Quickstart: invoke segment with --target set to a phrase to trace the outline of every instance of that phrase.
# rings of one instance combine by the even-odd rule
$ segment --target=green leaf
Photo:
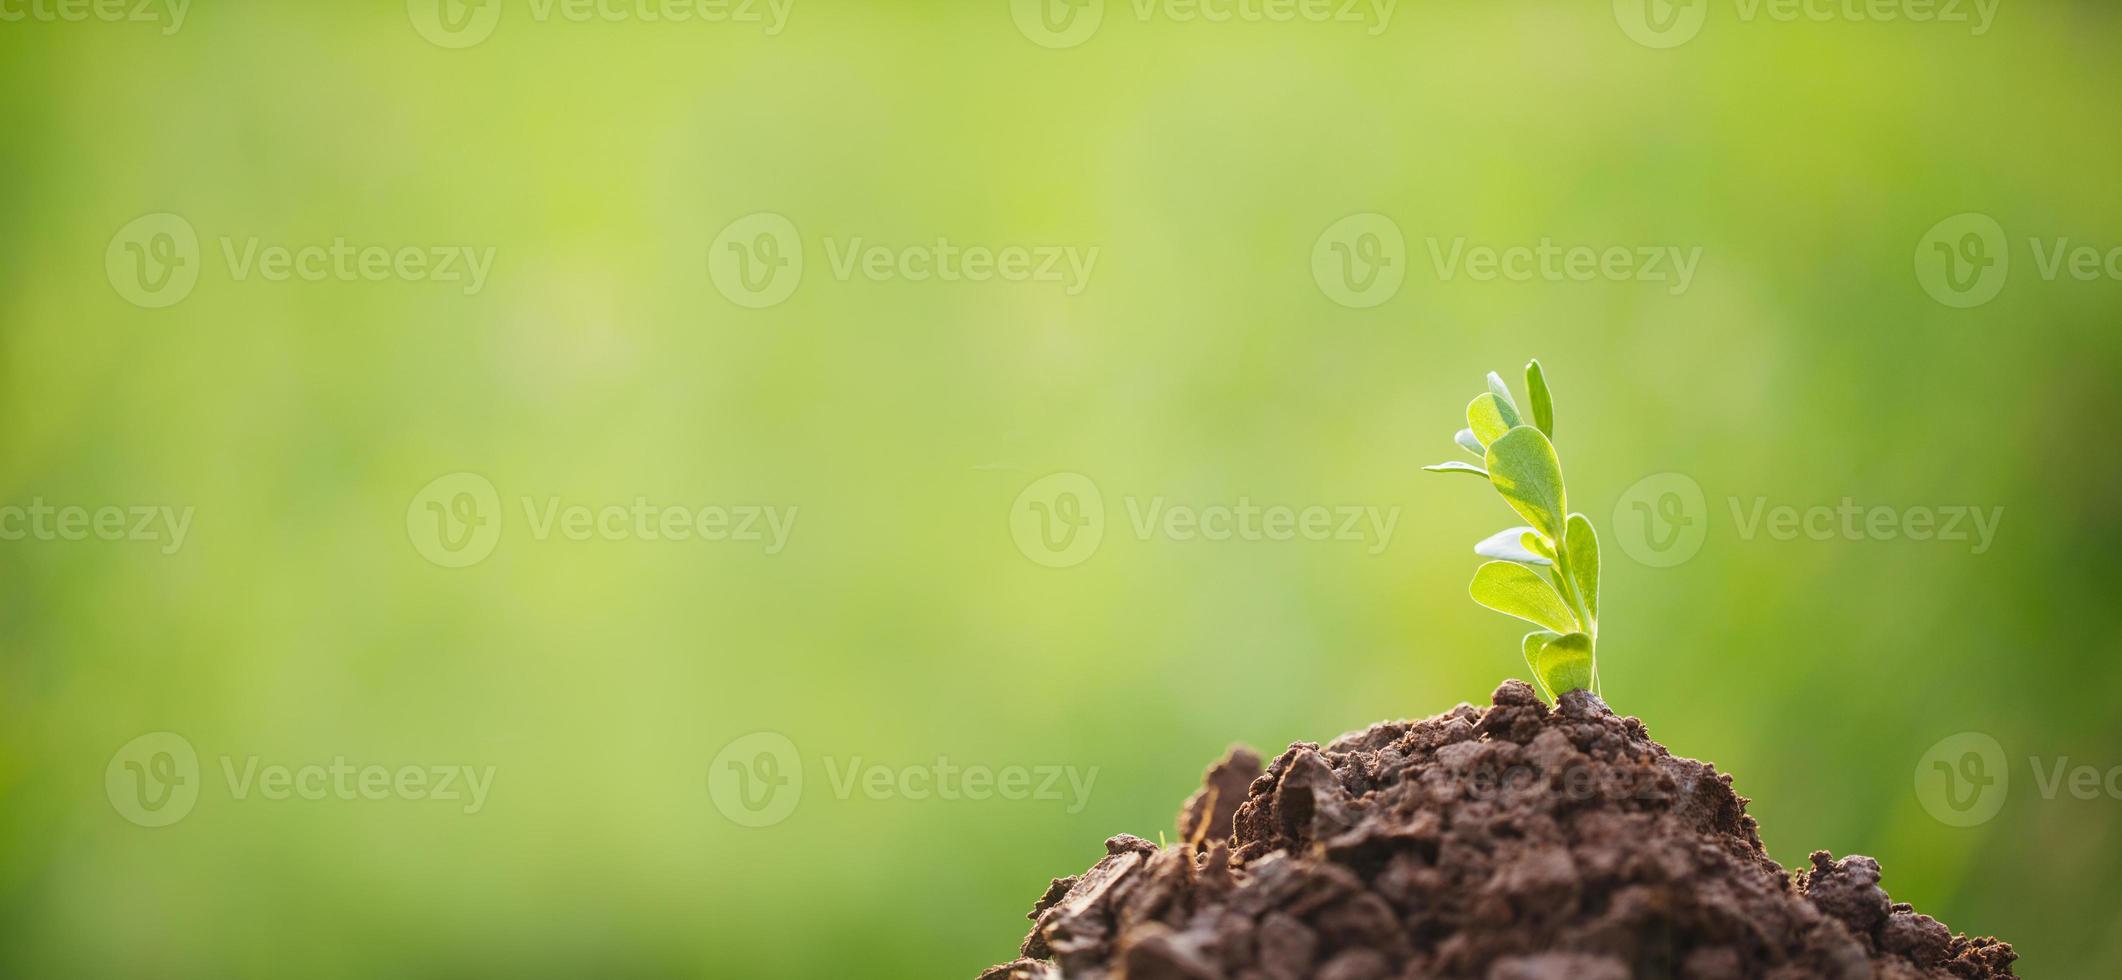
[[[1536,428],[1521,425],[1513,428],[1489,444],[1486,459],[1491,482],[1509,505],[1535,529],[1551,540],[1561,540],[1567,507],[1560,465],[1551,442]]]
[[[1533,656],[1533,667],[1543,684],[1557,697],[1571,690],[1580,689],[1591,690],[1593,685],[1593,656],[1594,648],[1592,636],[1581,632],[1573,632],[1547,640]]]
[[[1572,633],[1581,628],[1568,606],[1548,581],[1524,565],[1508,561],[1491,561],[1480,566],[1470,585],[1470,596],[1480,604],[1497,611],[1561,633]]]
[[[1566,554],[1571,579],[1592,621],[1591,628],[1596,632],[1599,609],[1599,545],[1595,530],[1587,517],[1580,513],[1571,513],[1568,518],[1563,547]]]
[[[1545,629],[1525,635],[1522,641],[1524,656],[1535,681],[1541,688],[1544,696],[1551,701],[1555,699],[1555,694],[1548,688],[1547,683],[1539,668],[1539,651],[1550,641],[1562,635]]]
[[[1544,377],[1544,373],[1538,361],[1534,359],[1526,366],[1526,380],[1531,411],[1535,426],[1551,439],[1554,435],[1554,420],[1551,394]]]
[[[1424,467],[1424,471],[1437,472],[1460,472],[1472,474],[1487,479],[1489,475],[1486,470],[1472,464],[1459,461],[1448,461],[1443,463]]]
[[[1530,528],[1520,528],[1524,532],[1521,538],[1522,547],[1551,561],[1556,557],[1554,549],[1549,541]]]
[[[1505,434],[1512,428],[1521,424],[1515,407],[1491,393],[1484,393],[1473,400],[1468,406],[1467,415],[1470,430],[1481,444],[1486,447]]]
[[[1487,381],[1491,393],[1495,395],[1504,405],[1510,408],[1513,414],[1518,414],[1518,407],[1506,383],[1496,372],[1488,372]]]
[[[1516,527],[1496,533],[1478,543],[1475,547],[1476,554],[1490,558],[1538,566],[1552,565],[1550,558],[1528,548],[1525,543],[1525,536],[1532,533],[1530,528]]]
[[[1460,447],[1478,458],[1485,458],[1485,446],[1475,436],[1472,429],[1460,429],[1455,435],[1454,440]]]

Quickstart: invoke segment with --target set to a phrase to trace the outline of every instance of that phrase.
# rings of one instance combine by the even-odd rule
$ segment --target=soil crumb
[[[1055,880],[1028,916],[1035,923],[1016,960],[983,972],[980,980],[1628,980],[1632,978],[1902,980],[2012,977],[2013,949],[1992,938],[1968,938],[1888,897],[1876,860],[1815,852],[1808,867],[1791,875],[1769,858],[1728,774],[1669,752],[1633,717],[1618,717],[1589,692],[1571,692],[1551,709],[1522,681],[1499,686],[1486,709],[1465,705],[1426,721],[1383,723],[1321,746],[1298,742],[1269,764],[1242,747],[1211,767],[1177,819],[1177,840],[1165,848],[1128,835],[1109,839],[1106,857],[1083,874]]]

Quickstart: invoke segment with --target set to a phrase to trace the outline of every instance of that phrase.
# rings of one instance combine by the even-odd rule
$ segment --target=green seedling
[[[1467,426],[1454,436],[1458,446],[1483,461],[1478,465],[1457,460],[1424,468],[1429,471],[1472,474],[1488,481],[1527,525],[1502,530],[1476,544],[1475,553],[1493,560],[1478,567],[1469,590],[1474,601],[1542,628],[1523,638],[1522,652],[1536,679],[1551,700],[1573,689],[1600,691],[1596,657],[1599,559],[1598,539],[1588,517],[1568,510],[1560,463],[1553,444],[1554,423],[1551,393],[1537,359],[1526,367],[1529,418],[1519,407],[1501,376],[1488,374],[1488,391],[1476,397],[1467,408]]]

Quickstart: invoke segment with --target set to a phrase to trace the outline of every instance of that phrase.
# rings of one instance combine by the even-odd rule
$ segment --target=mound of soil
[[[1673,756],[1634,718],[1618,717],[1588,691],[1566,694],[1552,711],[1521,681],[1501,685],[1486,710],[1467,705],[1425,721],[1379,724],[1330,744],[1296,743],[1263,770],[1258,756],[1241,747],[1213,767],[1178,817],[1179,842],[1164,848],[1127,835],[1106,841],[1108,855],[1083,875],[1056,879],[1029,916],[1036,923],[1015,962],[989,969],[980,980],[1375,980],[1437,977],[1500,980],[1979,978],[2012,976],[2013,948],[1990,938],[1969,939],[1887,897],[1876,860],[1817,852],[1794,878],[1768,857],[1730,777],[1701,762]]]

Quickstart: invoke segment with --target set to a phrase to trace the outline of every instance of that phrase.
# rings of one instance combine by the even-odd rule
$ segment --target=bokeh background
[[[2106,442],[2122,383],[2122,280],[2042,274],[2034,243],[2122,247],[2122,23],[2100,3],[2006,3],[1989,24],[1774,18],[1733,2],[1650,10],[1679,24],[1659,35],[1628,4],[1399,4],[1388,23],[1192,21],[1110,0],[1089,35],[1039,35],[1002,2],[880,5],[796,0],[782,24],[580,20],[503,0],[491,35],[461,48],[404,4],[192,4],[182,25],[42,18],[0,24],[0,504],[193,508],[185,542],[0,540],[0,974],[12,976],[967,976],[1010,956],[1049,877],[1081,871],[1115,832],[1157,837],[1206,764],[1234,741],[1269,749],[1476,700],[1522,669],[1515,624],[1466,600],[1472,541],[1513,521],[1473,480],[1432,474],[1484,372],[1548,365],[1572,500],[1608,534],[1602,670],[1607,696],[1675,750],[1730,770],[1786,866],[1818,848],[1878,856],[1892,894],[1962,930],[2014,940],[2029,976],[2113,977],[2122,967],[2122,797],[2042,792],[2033,765],[2122,767],[2113,567],[2122,466]],[[539,538],[521,504],[769,505],[799,514],[785,543]],[[1100,249],[1086,286],[835,276],[829,248],[951,243]],[[492,248],[485,284],[240,279],[223,252],[259,244]],[[236,799],[221,766],[351,764],[493,767],[480,811],[433,799]],[[1692,282],[1447,279],[1430,252],[1465,245],[1700,248]],[[1165,504],[1356,505],[1395,515],[1386,540],[1184,540],[1135,532],[1129,511]],[[1899,521],[1923,507],[2002,509],[1992,542],[1746,534],[1731,508],[1838,506],[1845,497]],[[1082,799],[917,799],[834,789],[851,766],[922,772],[941,757],[958,766],[1061,766],[1096,779]],[[807,266],[787,300],[757,310],[728,300],[708,271],[717,235],[758,212],[798,228]],[[197,803],[175,824],[146,828],[106,775],[131,740],[169,731],[197,752]],[[1920,791],[1926,752],[1963,731],[1995,739],[2010,781],[1992,820],[1955,828]],[[423,487],[460,472],[496,487],[498,543],[468,568],[430,562],[418,542]],[[1961,309],[1925,288],[1931,229],[1966,212],[1994,220],[2011,264],[1993,299]],[[1650,475],[1679,474],[1704,492],[1699,549],[1675,565],[1631,558],[1614,521]],[[709,772],[725,746],[764,731],[797,751],[804,785],[767,827],[744,827]],[[1081,562],[1050,568],[1018,539],[1035,479],[1077,473],[1101,492],[1102,538]],[[1329,225],[1377,213],[1404,244],[1398,288],[1347,306],[1312,260]],[[196,287],[161,309],[128,301],[125,227],[168,212],[197,232]]]

